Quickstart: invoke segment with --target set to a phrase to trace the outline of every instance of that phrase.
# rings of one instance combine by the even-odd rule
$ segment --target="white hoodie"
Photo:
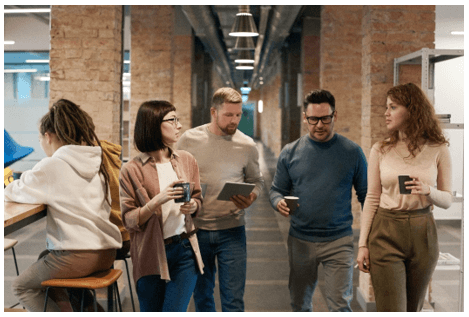
[[[101,161],[101,148],[97,146],[66,145],[61,147],[51,156],[42,160],[31,170],[24,172],[19,180],[13,182],[4,189],[4,201],[35,204],[46,204],[48,208],[47,213],[47,234],[46,241],[48,250],[92,250],[119,249],[122,245],[121,235],[118,227],[110,222],[110,207],[105,198],[105,188],[104,179],[99,172]]]

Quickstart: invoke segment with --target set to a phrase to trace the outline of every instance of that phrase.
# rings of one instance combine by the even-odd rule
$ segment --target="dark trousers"
[[[435,220],[429,207],[424,209],[408,211],[398,211],[379,208],[373,222],[369,238],[370,264],[370,272],[378,311],[409,312],[421,311],[423,305],[427,288],[439,257],[439,250]]]

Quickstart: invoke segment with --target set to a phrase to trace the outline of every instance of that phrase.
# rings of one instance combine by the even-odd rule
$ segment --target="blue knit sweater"
[[[285,146],[279,157],[276,171],[270,192],[270,201],[275,210],[279,201],[285,196],[291,195],[299,197],[299,206],[290,219],[291,224],[289,234],[296,238],[313,242],[321,242],[332,241],[353,234],[351,225],[353,221],[351,209],[352,185],[355,189],[358,199],[362,206],[365,200],[367,189],[367,163],[362,149],[354,142],[336,133],[329,142],[316,142],[306,135]]]

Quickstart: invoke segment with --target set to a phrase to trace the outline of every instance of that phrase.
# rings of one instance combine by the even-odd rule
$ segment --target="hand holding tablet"
[[[243,183],[230,182],[226,182],[222,190],[218,196],[216,200],[230,201],[231,196],[240,195],[247,197],[249,197],[250,194],[255,187],[255,184]]]

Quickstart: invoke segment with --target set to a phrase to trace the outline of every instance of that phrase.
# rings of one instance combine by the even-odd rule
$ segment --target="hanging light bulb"
[[[238,53],[238,57],[235,60],[236,63],[254,63],[253,53],[251,51],[245,50],[243,50]]]
[[[251,13],[249,13],[249,5],[239,5],[240,12],[236,14],[235,22],[229,34],[230,36],[245,37],[251,37],[259,35]]]

